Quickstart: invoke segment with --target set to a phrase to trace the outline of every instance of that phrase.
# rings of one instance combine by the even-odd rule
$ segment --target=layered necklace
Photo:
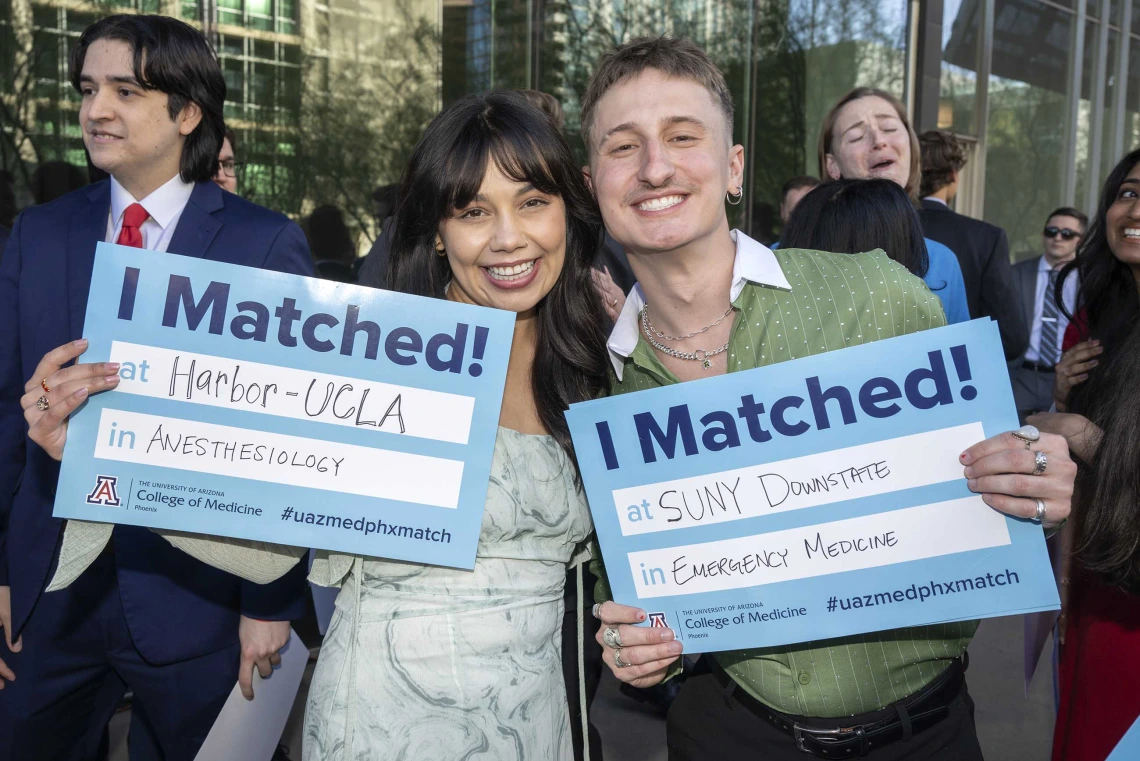
[[[683,336],[672,336],[659,331],[652,325],[649,315],[649,306],[647,302],[640,312],[640,318],[642,330],[647,340],[655,349],[680,360],[695,361],[701,362],[704,369],[711,369],[711,358],[726,351],[728,347],[728,342],[721,346],[711,350],[697,349],[692,352],[684,352],[661,343],[662,340],[675,341],[682,341],[701,335],[722,322],[734,310],[731,304],[721,316],[713,322],[706,326]]]

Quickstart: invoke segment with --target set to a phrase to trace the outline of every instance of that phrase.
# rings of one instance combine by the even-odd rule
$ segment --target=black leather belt
[[[1043,363],[1037,362],[1023,361],[1021,367],[1030,370],[1041,373],[1054,373],[1055,369],[1054,366]]]
[[[963,659],[954,659],[948,668],[927,686],[918,692],[878,711],[837,720],[816,719],[785,714],[765,705],[738,687],[736,683],[712,657],[704,658],[718,682],[725,690],[725,700],[734,700],[753,714],[794,739],[798,749],[824,759],[847,759],[862,756],[896,741],[905,740],[935,725],[948,715],[950,703],[958,696],[964,681],[964,672],[969,659],[967,654]],[[819,726],[824,723],[843,726]]]

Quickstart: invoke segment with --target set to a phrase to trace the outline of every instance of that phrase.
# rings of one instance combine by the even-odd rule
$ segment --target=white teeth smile
[[[529,274],[533,268],[536,260],[532,260],[527,262],[507,267],[502,267],[490,266],[485,268],[493,279],[503,281],[511,281],[519,279]]]
[[[1137,239],[1140,240],[1140,228],[1128,228],[1123,231],[1124,236],[1127,238]]]
[[[678,195],[664,197],[646,200],[636,207],[644,211],[655,211],[670,208],[682,202],[685,197]]]

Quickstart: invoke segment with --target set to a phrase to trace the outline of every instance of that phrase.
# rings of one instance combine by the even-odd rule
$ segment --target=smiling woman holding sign
[[[569,404],[601,396],[605,386],[603,311],[588,268],[602,236],[600,218],[566,144],[548,119],[517,94],[493,93],[460,101],[434,120],[413,154],[402,184],[395,220],[388,283],[398,291],[513,311],[517,316],[477,558],[473,572],[340,555],[319,558],[311,577],[319,583],[343,585],[310,690],[305,723],[304,759],[404,758],[443,761],[478,754],[503,760],[574,758],[559,647],[566,565],[593,527],[579,481],[564,411]]]

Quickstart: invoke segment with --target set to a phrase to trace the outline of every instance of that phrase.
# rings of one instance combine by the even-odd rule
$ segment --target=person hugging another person
[[[818,144],[818,158],[822,173],[833,180],[881,178],[895,181],[916,204],[921,181],[921,159],[919,141],[907,118],[905,106],[891,94],[875,88],[861,87],[849,92],[834,105],[823,120]],[[962,272],[956,254],[941,243],[926,238],[929,266],[923,278],[931,290],[940,298],[948,324],[969,321],[970,315]]]

